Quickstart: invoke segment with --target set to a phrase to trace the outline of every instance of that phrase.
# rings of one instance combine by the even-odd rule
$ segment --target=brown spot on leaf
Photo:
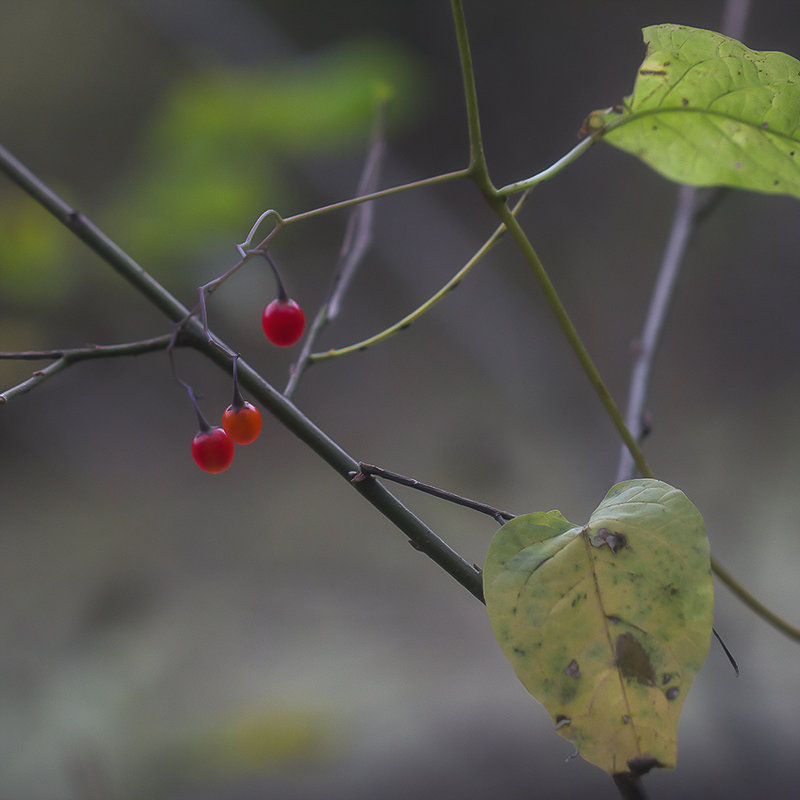
[[[615,663],[624,677],[634,679],[642,685],[656,685],[656,676],[648,655],[641,643],[630,633],[624,633],[616,637],[615,644]]]
[[[574,658],[563,672],[568,676],[576,679],[580,677],[580,673],[579,666],[576,660]]]
[[[601,548],[604,544],[608,546],[612,553],[616,553],[617,549],[628,548],[626,537],[621,533],[609,531],[607,528],[601,528],[595,535],[590,538],[590,542],[594,547]]]
[[[689,99],[684,97],[683,99],[682,97],[682,105],[685,107],[689,105]]]

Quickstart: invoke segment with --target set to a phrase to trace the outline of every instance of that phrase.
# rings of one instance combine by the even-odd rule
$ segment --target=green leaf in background
[[[620,109],[594,112],[587,120],[586,130],[606,129],[602,137],[611,144],[635,155],[670,180],[697,186],[721,185],[774,194],[788,194],[800,198],[800,61],[780,52],[757,52],[719,33],[666,23],[645,28],[643,34],[649,50],[638,72],[632,96],[626,97]]]
[[[54,222],[51,217],[25,195],[15,190],[0,196],[0,218],[3,224],[0,239],[0,285],[2,289],[1,303],[4,308],[19,306],[28,309],[63,301],[77,276],[63,268],[64,255],[75,250],[82,252],[82,248],[72,235]]]
[[[349,42],[305,59],[293,59],[270,69],[220,70],[180,80],[168,93],[144,137],[140,164],[133,175],[123,207],[114,210],[123,216],[126,234],[122,243],[140,259],[167,258],[174,265],[190,261],[195,254],[208,252],[209,243],[241,241],[257,215],[271,206],[290,214],[291,183],[286,179],[290,159],[328,157],[335,153],[364,153],[379,102],[388,100],[388,116],[394,131],[414,120],[420,80],[417,64],[405,50],[387,43]]]
[[[615,484],[584,526],[574,526],[557,511],[519,516],[502,526],[492,541],[484,571],[484,590],[490,622],[502,649],[524,686],[550,712],[560,734],[575,744],[583,758],[610,773],[643,772],[654,766],[673,768],[676,762],[676,728],[681,709],[694,677],[706,658],[712,631],[713,593],[708,542],[702,516],[682,492],[654,479],[641,479]]]

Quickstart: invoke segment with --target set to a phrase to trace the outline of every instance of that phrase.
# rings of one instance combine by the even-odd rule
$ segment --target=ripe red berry
[[[208,473],[220,473],[227,469],[232,462],[234,454],[234,443],[222,427],[210,427],[205,430],[201,429],[195,436],[191,445],[192,456],[199,467]]]
[[[283,299],[279,297],[268,304],[264,310],[262,317],[262,327],[268,340],[278,346],[289,346],[294,344],[301,338],[305,325],[305,316],[299,305],[293,299]]]
[[[222,425],[225,431],[233,442],[244,445],[251,443],[258,437],[262,427],[262,416],[258,409],[249,402],[245,401],[238,407],[234,404],[229,405],[223,413],[222,420]]]

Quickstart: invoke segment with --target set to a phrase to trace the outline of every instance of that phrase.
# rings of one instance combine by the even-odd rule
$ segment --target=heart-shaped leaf
[[[557,511],[519,516],[502,526],[492,541],[484,570],[484,589],[489,619],[499,643],[525,688],[548,710],[560,734],[574,743],[585,759],[612,774],[622,772],[643,773],[653,766],[674,767],[676,760],[676,728],[681,709],[695,674],[706,658],[712,631],[713,593],[708,542],[702,516],[682,492],[660,481],[644,478],[614,485],[584,526],[573,526]]]
[[[646,58],[639,69],[633,92],[619,108],[595,112],[586,120],[587,131],[603,131],[605,141],[635,155],[669,179],[696,186],[723,185],[768,193],[789,194],[800,198],[800,61],[784,53],[752,51],[737,41],[714,32],[667,23],[644,28],[643,35],[648,48]]]

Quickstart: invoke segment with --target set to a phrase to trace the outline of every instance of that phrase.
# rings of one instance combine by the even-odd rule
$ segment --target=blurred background
[[[423,556],[312,453],[268,417],[261,437],[221,476],[200,473],[188,454],[197,421],[163,354],[78,365],[0,411],[2,525],[0,538],[0,797],[32,800],[280,798],[617,797],[611,780],[570,753],[542,708],[525,693],[496,645],[482,605]],[[364,157],[377,93],[393,89],[381,186],[417,179],[467,164],[465,115],[448,2],[180,0],[5,0],[0,9],[0,142],[104,230],[184,302],[236,261],[235,247],[264,208],[290,215],[353,195]],[[619,442],[519,254],[506,241],[430,314],[406,332],[366,352],[312,368],[295,394],[298,406],[353,455],[518,513],[557,508],[576,523],[585,520],[615,479]],[[797,623],[797,470],[800,451],[797,199],[730,193],[697,233],[680,281],[653,379],[648,457],[659,477],[684,489],[705,516],[713,552],[754,594]],[[490,167],[496,186],[535,174],[573,147],[584,116],[629,94],[643,51],[640,28],[663,21],[719,29],[723,4],[667,1],[538,3],[466,2]],[[674,207],[677,189],[631,158],[602,145],[535,191],[521,218],[614,395],[624,404],[631,361]],[[742,666],[737,680],[716,643],[694,685],[679,728],[679,769],[647,778],[653,797],[768,797],[798,786],[794,741],[798,733],[798,649],[719,586],[715,624]],[[0,178],[0,351],[146,339],[170,330],[163,317],[5,178]],[[376,203],[374,241],[336,323],[325,332],[320,348],[349,344],[392,324],[440,288],[496,226],[471,184],[450,184]],[[258,319],[275,286],[264,266],[252,263],[213,297],[209,324],[280,388],[293,356],[264,342]],[[292,294],[312,313],[326,294],[347,219],[341,212],[288,228],[272,249]],[[398,488],[398,495],[470,562],[482,563],[495,526],[489,518]],[[751,13],[745,44],[800,56],[800,15],[794,0],[764,0]],[[229,402],[230,380],[210,363],[181,351],[177,363],[212,419]],[[1,389],[16,385],[38,365],[0,362]]]

